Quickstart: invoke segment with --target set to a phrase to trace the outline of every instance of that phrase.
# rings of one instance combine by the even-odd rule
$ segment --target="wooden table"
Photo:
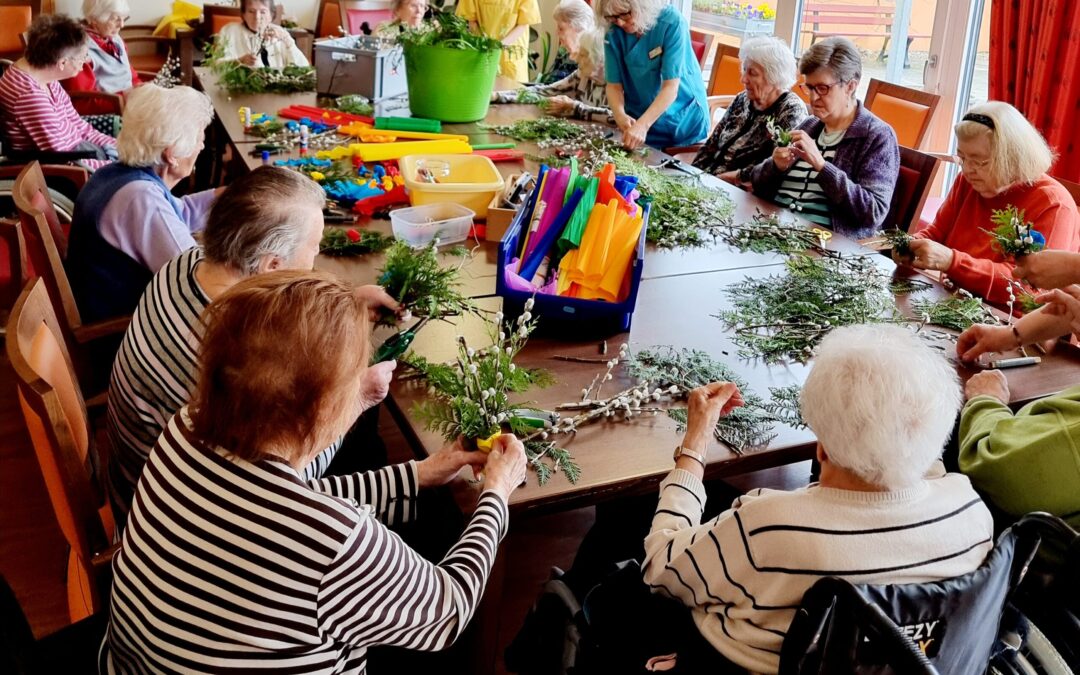
[[[617,344],[628,342],[633,350],[659,345],[700,349],[731,366],[757,394],[767,398],[769,388],[803,383],[809,367],[798,364],[775,366],[740,359],[729,334],[714,314],[727,307],[723,289],[744,278],[782,274],[783,255],[741,253],[720,242],[690,250],[648,250],[632,330],[609,338],[609,354],[617,353]],[[572,452],[583,469],[579,482],[573,486],[559,473],[543,488],[533,480],[511,497],[512,511],[536,513],[575,507],[652,489],[672,467],[671,452],[679,438],[674,423],[664,415],[584,427],[572,438],[560,438],[561,444]],[[555,375],[556,385],[522,395],[543,408],[577,399],[602,365],[551,360],[554,355],[598,357],[598,342],[575,340],[572,335],[534,336],[519,358],[521,367],[544,367]],[[715,443],[709,451],[707,477],[724,477],[811,458],[815,442],[812,433],[779,425],[767,447],[739,455]],[[1005,371],[1017,405],[1080,383],[1080,353],[1069,345],[1059,345],[1039,366]],[[236,111],[243,104],[258,112],[272,113],[289,104],[315,104],[315,95],[228,97],[205,70],[196,69],[197,81],[213,101],[226,142],[238,150],[256,139],[244,136]],[[480,319],[468,316],[451,323],[434,322],[422,331],[413,346],[417,354],[434,361],[449,361],[456,353],[455,335],[463,335],[473,344],[483,344],[486,327]],[[412,406],[426,395],[423,386],[413,381],[396,381],[386,403],[416,452],[422,455],[440,447],[443,439],[423,429],[412,413]],[[495,311],[502,301],[495,296],[496,249],[490,242],[469,242],[475,251],[462,269],[463,288],[480,306]],[[355,259],[320,256],[316,265],[359,283],[372,283],[384,258],[378,254]],[[712,176],[702,176],[702,182],[728,194],[734,202],[736,222],[748,220],[758,209],[771,214],[781,209]],[[539,115],[535,106],[493,105],[485,122],[498,124]],[[869,250],[838,234],[827,243],[829,249],[847,254],[871,254]],[[474,124],[447,125],[446,130],[471,135],[477,143],[489,140]],[[538,168],[530,162],[498,163],[503,176]],[[890,259],[875,255],[874,260],[887,271],[926,278],[909,268],[897,269]],[[474,501],[477,488],[462,481],[457,487],[463,507]],[[374,219],[360,225],[385,233],[390,231],[388,220]],[[619,373],[606,390],[611,394],[631,384]],[[540,154],[534,144],[518,143],[526,153]],[[646,163],[654,163],[665,156],[653,150]],[[244,154],[248,167],[258,166],[261,161]],[[929,293],[943,298],[946,292],[937,285]],[[973,371],[958,364],[959,373],[966,379]],[[385,105],[407,113],[399,101]],[[902,312],[908,299],[897,299]],[[800,219],[784,210],[785,218]]]

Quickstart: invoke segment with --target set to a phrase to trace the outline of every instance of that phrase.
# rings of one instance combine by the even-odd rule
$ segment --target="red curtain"
[[[1080,3],[1076,0],[992,0],[990,35],[989,98],[1011,103],[1036,126],[1059,156],[1050,174],[1071,181],[1080,182],[1080,145],[1076,130],[1080,123]]]

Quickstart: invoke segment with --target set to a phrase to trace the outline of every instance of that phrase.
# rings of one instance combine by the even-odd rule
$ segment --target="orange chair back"
[[[717,48],[708,90],[707,96],[728,95],[735,95],[743,91],[744,87],[741,82],[742,70],[737,47],[720,43]]]
[[[28,30],[32,19],[32,8],[28,5],[19,5],[15,6],[0,6],[0,54],[22,54],[23,48],[21,35]]]
[[[806,105],[808,110],[809,110],[810,103],[809,96],[802,86],[805,82],[805,75],[799,74],[797,81],[792,90]]]
[[[341,18],[340,7],[337,2],[329,2],[322,0],[316,26],[316,38],[335,36],[339,34],[338,28],[341,24]]]
[[[60,318],[64,329],[63,334],[70,345],[74,329],[82,325],[82,320],[75,303],[74,296],[63,265],[67,249],[67,241],[52,203],[40,164],[35,161],[26,166],[19,174],[15,181],[13,198],[17,207],[30,262],[35,273],[43,279],[53,304],[54,314]]]
[[[74,371],[44,284],[39,278],[29,282],[13,308],[9,321],[6,344],[8,356],[16,375],[20,405],[58,524],[71,549],[68,571],[69,612],[73,622],[97,612],[101,605],[101,595],[95,584],[91,561],[96,553],[105,550],[112,536],[112,518],[107,506],[100,512],[101,499],[92,482],[94,458],[90,452],[89,428],[85,406]]]
[[[921,146],[930,126],[933,116],[941,96],[893,84],[871,78],[866,97],[865,106],[894,129],[899,145],[917,149]]]
[[[243,19],[239,16],[233,16],[227,15],[215,14],[211,16],[211,30],[213,35],[217,35],[226,25],[233,23],[238,23]]]

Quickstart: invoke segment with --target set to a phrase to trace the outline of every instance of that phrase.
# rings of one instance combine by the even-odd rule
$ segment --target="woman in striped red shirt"
[[[363,375],[370,358],[368,308],[351,286],[321,272],[281,271],[254,276],[238,283],[208,307],[197,389],[189,405],[176,414],[164,430],[141,475],[119,553],[114,560],[110,623],[101,673],[157,672],[243,672],[364,673],[368,645],[390,645],[434,651],[450,645],[461,633],[478,604],[508,520],[507,497],[526,476],[523,444],[511,435],[500,436],[489,456],[451,446],[424,459],[365,473],[302,481],[303,467],[353,424],[362,407]],[[382,524],[410,507],[419,488],[449,483],[464,466],[486,463],[484,489],[464,532],[438,565],[425,560]]]
[[[0,123],[7,148],[14,151],[66,152],[80,150],[93,150],[98,158],[82,160],[88,168],[95,169],[116,159],[116,139],[95,130],[77,114],[60,81],[77,75],[89,57],[86,34],[80,24],[67,16],[41,14],[33,21],[27,34],[27,47],[24,55],[4,72],[0,79]]]

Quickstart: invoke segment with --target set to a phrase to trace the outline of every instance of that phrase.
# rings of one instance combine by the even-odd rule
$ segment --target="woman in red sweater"
[[[991,212],[1013,206],[1024,211],[1024,221],[1029,222],[1046,238],[1045,249],[1080,251],[1080,218],[1074,201],[1064,187],[1046,173],[1054,159],[1053,153],[1037,130],[1012,106],[1003,102],[991,101],[972,107],[955,128],[958,142],[957,150],[964,179],[956,181],[931,226],[917,233],[911,246],[913,260],[905,261],[920,269],[939,270],[960,287],[993,303],[1004,304],[1009,301],[1009,287],[1014,263],[991,247],[991,237],[985,230],[992,230]]]
[[[83,24],[87,33],[88,59],[79,74],[63,82],[67,92],[80,91],[122,94],[141,83],[138,75],[131,64],[127,47],[119,33],[128,18],[130,10],[127,0],[83,0]],[[107,102],[91,100],[80,102],[79,112],[85,115],[110,113],[114,111]]]

